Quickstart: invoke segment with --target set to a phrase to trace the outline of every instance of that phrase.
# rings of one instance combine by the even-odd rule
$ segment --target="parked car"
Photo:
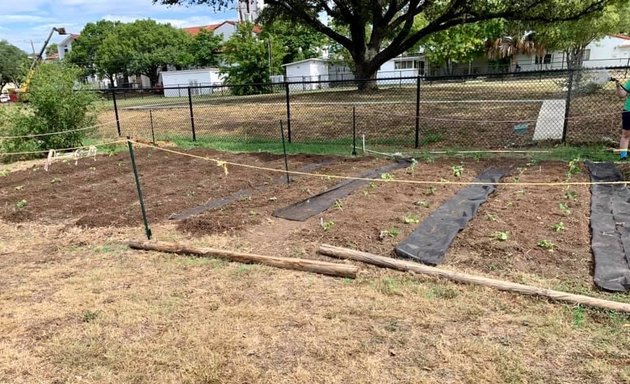
[[[6,103],[10,101],[10,98],[8,94],[0,94],[0,103]]]

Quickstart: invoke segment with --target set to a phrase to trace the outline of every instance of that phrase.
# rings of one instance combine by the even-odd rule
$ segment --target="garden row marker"
[[[175,243],[159,242],[129,242],[129,247],[133,249],[171,253],[201,257],[210,257],[217,258],[233,262],[237,262],[249,264],[255,263],[285,269],[311,272],[335,277],[356,278],[359,268],[350,264],[343,264],[304,259],[266,256],[209,248],[196,248]]]
[[[288,167],[288,159],[285,140],[284,129],[282,120],[281,119],[280,124],[281,137],[282,143],[284,156],[285,170],[286,174],[287,184],[290,184],[290,179]]]
[[[345,180],[362,180],[371,182],[425,185],[485,185],[488,183],[469,181],[428,180],[390,179],[375,179],[327,174],[319,174],[307,172],[295,171],[286,171],[286,170],[233,162],[220,160],[196,155],[174,150],[134,141],[137,145],[142,145],[159,150],[187,157],[196,158],[202,160],[245,168],[271,172],[281,172],[296,175]],[[627,185],[628,181],[606,182],[594,182],[588,181],[584,182],[564,181],[558,182],[499,182],[495,185],[520,187],[529,186],[579,186],[602,185]]]
[[[630,313],[630,304],[612,301],[581,295],[573,294],[500,280],[442,269],[421,264],[391,258],[334,246],[322,244],[319,249],[319,253],[327,256],[358,261],[384,268],[388,268],[406,272],[412,272],[439,278],[443,278],[461,283],[479,285],[494,288],[499,290],[543,297],[554,300],[628,313]]]
[[[145,229],[145,233],[148,239],[151,240],[152,233],[148,223],[145,207],[143,199],[139,177],[135,161],[135,157],[132,142],[128,136],[127,141],[131,162],[136,184],[141,210],[142,215]]]

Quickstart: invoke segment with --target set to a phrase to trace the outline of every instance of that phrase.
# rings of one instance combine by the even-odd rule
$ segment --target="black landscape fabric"
[[[395,249],[396,254],[401,257],[413,259],[429,265],[437,265],[442,263],[445,254],[457,235],[475,215],[478,209],[495,189],[495,184],[505,175],[504,171],[494,168],[487,168],[476,178],[475,182],[487,182],[488,184],[468,186],[462,189],[454,196],[423,221],[414,231],[411,235],[397,245]]]
[[[609,291],[623,292],[630,290],[630,259],[628,255],[630,248],[630,190],[624,185],[591,185],[591,230],[592,234],[591,245],[593,251],[595,264],[594,273],[594,282],[599,288]],[[624,181],[623,176],[612,163],[600,163],[586,162],[591,174],[591,181],[596,182],[605,182]]]
[[[202,205],[187,209],[182,212],[174,214],[169,217],[170,220],[184,220],[194,216],[199,215],[209,210],[221,208],[240,200],[248,197],[257,192],[262,192],[270,186],[268,185],[263,185],[254,188],[242,189],[235,192],[229,195],[215,199],[213,199]],[[298,170],[300,172],[311,172],[330,164],[331,164],[331,161],[325,161],[308,164]],[[275,179],[272,184],[277,184],[286,183],[286,176],[282,176]]]
[[[311,217],[323,212],[332,206],[336,201],[344,198],[361,187],[370,183],[366,180],[345,180],[332,188],[309,198],[281,209],[276,210],[273,214],[274,217],[282,218],[294,221],[305,221]],[[371,180],[377,178],[382,174],[398,169],[408,167],[411,163],[406,160],[401,160],[376,169],[373,169],[357,177]]]

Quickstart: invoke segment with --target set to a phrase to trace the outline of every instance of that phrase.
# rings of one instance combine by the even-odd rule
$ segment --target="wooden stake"
[[[203,257],[212,257],[237,262],[249,264],[253,263],[266,265],[279,268],[311,272],[338,277],[356,278],[358,267],[349,265],[302,259],[264,256],[245,253],[228,251],[210,248],[199,248],[191,247],[175,243],[159,242],[138,242],[132,241],[128,245],[133,249],[162,252]]]
[[[395,259],[339,247],[324,244],[318,249],[321,254],[338,258],[355,260],[385,268],[408,272],[413,272],[426,275],[448,279],[462,283],[479,285],[498,289],[500,290],[544,297],[549,299],[616,311],[630,313],[630,304],[612,301],[581,295],[571,294],[563,292],[520,284],[463,273],[445,270],[412,262]]]

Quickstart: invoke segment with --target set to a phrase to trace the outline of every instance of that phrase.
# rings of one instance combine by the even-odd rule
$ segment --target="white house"
[[[592,68],[618,66],[627,66],[630,62],[630,37],[623,35],[612,35],[590,43],[585,50],[583,61],[583,67],[588,68]],[[520,70],[525,71],[565,69],[567,68],[566,56],[562,51],[548,52],[545,56],[529,56],[520,54],[513,57],[513,67],[518,66]]]
[[[261,12],[265,5],[263,0],[239,0],[237,7],[239,18],[239,22],[255,22],[258,17],[259,17]]]
[[[285,79],[290,82],[308,82],[312,81],[316,82],[329,80],[329,73],[328,69],[329,65],[329,61],[324,59],[312,58],[283,65],[285,72]],[[322,88],[323,83],[311,83],[309,84],[303,84],[303,90],[309,90],[318,89]]]
[[[71,51],[73,42],[80,36],[77,34],[70,34],[65,38],[58,44],[58,48],[59,60],[63,60],[66,54]]]
[[[192,36],[195,36],[200,33],[201,30],[205,30],[213,32],[217,36],[222,36],[224,41],[228,40],[236,31],[238,23],[237,21],[228,21],[230,20],[219,23],[202,26],[196,26],[192,27],[182,28],[182,30],[186,32]],[[259,26],[255,25],[253,31],[255,33],[260,33],[261,31]]]
[[[290,82],[322,82],[320,83],[311,83],[302,85],[303,90],[309,90],[325,88],[329,86],[328,81],[345,80],[354,80],[354,75],[347,66],[335,64],[327,59],[313,58],[282,65],[285,69],[286,80]],[[399,84],[400,80],[391,80],[395,78],[406,77],[414,77],[425,74],[428,68],[428,64],[423,55],[417,55],[413,56],[400,56],[390,60],[383,64],[377,73],[378,85]]]
[[[214,86],[223,84],[223,79],[217,68],[206,68],[204,69],[183,70],[175,71],[165,71],[160,74],[162,84],[164,88],[164,97],[180,97],[187,96],[187,89],[174,89],[174,87],[203,87],[201,88],[191,88],[192,95],[202,95],[212,94],[213,88],[209,86]]]

